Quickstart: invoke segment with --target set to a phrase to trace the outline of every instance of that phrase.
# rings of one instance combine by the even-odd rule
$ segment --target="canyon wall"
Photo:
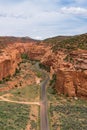
[[[16,69],[17,67],[18,69],[18,64],[22,61],[21,56],[22,53],[26,53],[31,60],[38,60],[42,62],[42,64],[47,65],[45,66],[50,66],[50,76],[52,79],[52,76],[55,72],[56,76],[56,81],[55,86],[58,93],[68,95],[66,96],[71,96],[76,97],[76,96],[80,97],[87,98],[87,51],[85,50],[78,49],[78,50],[67,53],[64,51],[62,50],[61,52],[60,50],[54,53],[51,48],[52,47],[48,46],[44,43],[37,44],[33,42],[34,43],[30,42],[31,43],[20,43],[8,44],[5,48],[0,51],[0,80],[1,80],[6,77],[14,74]]]
[[[65,94],[67,96],[74,97],[78,96],[77,97],[87,98],[87,74],[83,73],[85,72],[70,71],[66,71],[58,70],[57,75],[56,86],[55,84],[56,89],[59,94]]]
[[[41,62],[46,65],[50,66],[50,73],[51,77],[50,75],[51,78],[53,74],[56,74],[56,80],[55,87],[58,93],[60,94],[64,94],[71,97],[76,97],[76,96],[78,97],[87,98],[87,51],[85,50],[79,50],[73,51],[69,53],[64,52],[62,51],[58,51],[55,53],[54,54],[51,50],[46,54],[45,54]]]
[[[0,80],[1,80],[6,77],[9,76],[13,75],[15,73],[15,69],[18,67],[18,63],[21,62],[21,56],[18,50],[15,48],[9,47],[11,48],[5,48],[7,49],[2,51],[4,52],[0,55]]]
[[[45,53],[46,53],[47,49],[44,45],[38,45],[38,46],[34,43],[14,43],[16,44],[12,44],[8,45],[5,49],[3,49],[0,55],[0,80],[1,80],[6,77],[9,76],[13,75],[15,72],[16,68],[18,68],[18,64],[22,61],[21,56],[22,53],[26,53],[29,57],[30,59],[35,60],[40,60]]]

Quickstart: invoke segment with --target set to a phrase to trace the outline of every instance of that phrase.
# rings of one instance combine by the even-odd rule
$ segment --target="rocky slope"
[[[15,72],[16,68],[18,68],[18,65],[21,61],[21,54],[26,53],[29,57],[31,59],[36,60],[40,60],[44,53],[46,53],[47,49],[44,45],[41,45],[37,46],[36,42],[32,41],[34,42],[22,43],[7,44],[5,45],[7,46],[2,49],[0,49],[0,80],[1,80],[6,77],[8,76],[12,76]]]
[[[18,65],[21,61],[21,54],[25,54],[26,53],[31,60],[39,60],[43,64],[50,67],[50,76],[51,78],[53,74],[56,74],[56,81],[55,85],[56,89],[60,94],[62,93],[68,96],[87,98],[87,34],[84,34],[82,35],[66,37],[61,36],[54,38],[47,39],[41,42],[39,41],[32,40],[31,38],[30,42],[28,38],[28,40],[18,38],[14,40],[14,38],[11,38],[11,40],[7,40],[7,38],[5,39],[5,43],[2,39],[1,41],[2,41],[0,45],[0,80],[1,80],[6,77],[15,73],[16,68],[18,68]]]
[[[44,56],[42,60],[42,63],[46,65],[49,65],[51,69],[50,68],[51,78],[54,73],[56,74],[56,82],[55,86],[58,93],[68,95],[66,96],[71,96],[76,97],[76,96],[84,98],[87,98],[87,34],[85,34],[81,35],[72,37],[63,37],[61,40],[60,37],[52,38],[44,41],[50,44],[53,51],[49,51],[49,53]]]
[[[1,80],[6,77],[14,74],[16,69],[18,66],[18,65],[21,61],[21,53],[24,53],[26,51],[27,43],[29,43],[33,42],[32,43],[38,42],[30,38],[26,37],[21,38],[15,37],[0,37],[0,80]],[[25,45],[21,44],[23,43],[26,43]]]

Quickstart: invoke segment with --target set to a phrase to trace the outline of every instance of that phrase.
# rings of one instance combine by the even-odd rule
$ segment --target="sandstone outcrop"
[[[79,96],[77,97],[87,98],[87,51],[85,50],[75,50],[77,51],[73,51],[69,53],[66,53],[62,51],[57,51],[59,52],[54,53],[51,51],[48,52],[50,53],[45,54],[42,60],[42,63],[46,65],[50,66],[50,72],[51,78],[53,74],[56,73],[56,84],[55,86],[58,93],[67,95],[68,96],[74,97]]]
[[[58,70],[57,75],[56,86],[55,86],[58,93],[65,94],[67,96],[74,97],[78,96],[77,97],[87,98],[87,76],[84,72],[70,71],[66,71]]]
[[[18,69],[18,65],[21,61],[21,54],[26,52],[30,60],[38,60],[42,62],[42,64],[47,65],[45,66],[50,66],[50,76],[51,78],[54,73],[56,74],[56,82],[55,86],[57,91],[61,94],[62,93],[68,96],[70,96],[77,97],[75,96],[87,98],[87,50],[82,50],[80,49],[68,52],[61,50],[59,50],[55,52],[53,52],[50,45],[45,45],[47,44],[43,43],[36,44],[36,42],[30,42],[26,43],[18,43],[10,44],[6,45],[6,47],[2,49],[0,49],[0,80],[1,80],[6,77],[14,74],[16,69],[17,67]]]
[[[45,47],[45,45],[38,45],[38,46],[34,43],[16,43],[8,45],[5,49],[3,49],[1,54],[0,57],[0,80],[1,80],[6,77],[14,74],[16,69],[17,67],[18,69],[18,64],[20,63],[22,59],[21,58],[21,54],[23,53],[27,53],[27,55],[28,55],[30,59],[35,60],[41,60],[42,56],[45,54],[48,49],[48,48]]]
[[[15,69],[18,67],[18,63],[21,62],[21,58],[20,54],[18,50],[14,48],[10,48],[5,50],[4,50],[1,56],[0,57],[0,80],[1,80],[6,77],[14,74],[15,73]]]

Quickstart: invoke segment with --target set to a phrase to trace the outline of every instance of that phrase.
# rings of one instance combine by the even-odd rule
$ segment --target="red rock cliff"
[[[64,94],[68,96],[73,96],[73,97],[77,96],[78,97],[87,98],[87,76],[84,72],[70,71],[66,71],[58,70],[57,75],[56,86],[55,86],[58,93],[60,93]]]
[[[87,51],[85,50],[79,50],[73,51],[69,53],[68,54],[63,51],[58,51],[55,53],[53,53],[50,47],[45,44],[38,44],[38,45],[34,43],[14,43],[16,44],[11,44],[6,47],[6,48],[1,50],[0,59],[0,80],[7,76],[12,75],[14,74],[16,69],[21,61],[21,54],[23,53],[27,53],[30,59],[35,60],[41,60],[42,63],[46,65],[50,66],[50,72],[51,78],[53,73],[56,73],[56,84],[55,86],[58,92],[58,93],[62,93],[68,96],[77,96],[87,98]]]
[[[59,52],[54,53],[51,51],[50,51],[44,55],[43,60],[42,58],[42,63],[46,65],[50,66],[51,70],[50,68],[51,78],[53,73],[56,73],[56,85],[55,85],[57,92],[61,94],[61,93],[67,95],[67,96],[71,96],[75,97],[75,96],[87,98],[87,51],[85,50],[75,50],[77,51],[73,51],[68,54],[62,51],[57,51]]]
[[[45,54],[48,49],[48,48],[45,47],[45,45],[38,45],[38,46],[34,43],[14,43],[16,44],[11,44],[6,47],[4,47],[6,48],[0,51],[2,51],[0,57],[0,80],[1,80],[6,77],[10,75],[13,75],[14,74],[16,69],[18,66],[18,65],[21,61],[21,54],[23,53],[27,53],[30,59],[36,60],[40,60],[44,54]]]
[[[3,52],[0,57],[0,80],[3,80],[1,79],[7,77],[5,76],[13,75],[15,73],[15,69],[18,67],[18,63],[21,62],[21,56],[19,52],[16,48],[13,47],[9,47],[4,50],[3,51]]]

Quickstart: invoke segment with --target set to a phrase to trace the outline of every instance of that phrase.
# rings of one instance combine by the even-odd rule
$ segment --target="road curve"
[[[48,116],[47,111],[47,102],[46,91],[46,87],[49,80],[49,77],[47,77],[45,81],[44,80],[41,86],[41,99],[40,112],[40,119],[41,117],[40,126],[40,130],[49,130]]]

